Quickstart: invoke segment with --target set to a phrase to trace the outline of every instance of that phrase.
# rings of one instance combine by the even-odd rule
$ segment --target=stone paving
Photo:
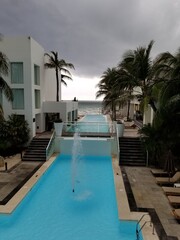
[[[155,181],[155,178],[150,171],[150,168],[142,167],[125,167],[125,170],[129,180],[134,197],[138,208],[145,208],[154,209],[156,212],[167,235],[169,236],[180,237],[180,226],[178,222],[177,222],[172,214],[172,208],[167,198],[162,189],[162,187],[158,186]]]
[[[146,167],[125,167],[125,169],[136,203],[137,207],[140,208],[144,209],[145,208],[154,209],[156,212],[165,231],[168,236],[172,236],[176,237],[180,240],[180,226],[172,214],[172,209],[173,209],[168,200],[162,189],[163,188],[156,184],[155,179],[155,178],[150,171],[150,168]],[[135,137],[139,136],[137,127],[136,129],[125,129],[124,136],[131,137]]]
[[[3,205],[7,203],[8,201],[23,185],[33,174],[42,164],[43,163],[37,162],[21,162],[20,156],[16,155],[10,158],[4,160],[7,164],[7,170],[6,172],[5,167],[1,167],[0,170],[0,204]]]

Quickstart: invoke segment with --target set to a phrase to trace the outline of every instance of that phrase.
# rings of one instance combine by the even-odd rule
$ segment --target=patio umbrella
[[[168,173],[169,176],[171,176],[175,173],[175,169],[174,160],[171,150],[169,150],[167,156],[164,168],[164,171]]]

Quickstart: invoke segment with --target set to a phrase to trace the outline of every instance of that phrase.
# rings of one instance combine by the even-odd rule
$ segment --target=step
[[[143,162],[125,162],[121,161],[123,162],[120,161],[120,165],[123,166],[141,166],[142,167],[147,165]]]
[[[41,153],[34,152],[30,152],[28,153],[24,153],[23,157],[24,156],[46,156],[46,152],[39,152]]]
[[[46,148],[48,144],[50,139],[48,138],[33,138],[29,146],[24,154],[23,159],[21,160],[26,161],[46,161]]]
[[[23,161],[43,161],[43,162],[47,160],[44,158],[24,158]]]
[[[34,149],[40,150],[44,150],[45,151],[46,150],[46,146],[30,146],[26,149],[29,150],[36,150]]]
[[[42,154],[40,153],[45,154],[46,153],[45,149],[30,149],[28,148],[25,153],[25,154],[29,154],[33,153],[38,154]]]
[[[48,144],[48,142],[44,144],[42,143],[31,143],[30,146],[40,147],[43,146],[41,147],[46,147]]]
[[[142,141],[141,143],[140,138],[124,137],[120,138],[119,137],[119,141],[120,153],[119,155],[120,159],[119,163],[120,165],[135,166],[145,166],[146,161],[145,158],[144,150],[142,146]]]

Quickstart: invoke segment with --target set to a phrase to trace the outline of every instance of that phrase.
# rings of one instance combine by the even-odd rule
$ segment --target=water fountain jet
[[[75,184],[77,176],[78,166],[80,160],[82,156],[82,144],[80,134],[77,130],[74,134],[74,139],[72,149],[72,192],[75,192]]]

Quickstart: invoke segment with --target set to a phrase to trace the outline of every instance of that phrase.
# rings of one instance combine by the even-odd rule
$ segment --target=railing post
[[[152,222],[151,218],[150,216],[150,221],[145,221],[141,228],[138,230],[138,226],[143,218],[145,217],[143,216],[150,215],[148,213],[143,215],[142,215],[138,222],[137,221],[136,228],[136,240],[139,240],[139,234],[142,230],[143,228],[146,224],[146,223],[150,222],[151,225]],[[152,234],[154,235],[154,224],[153,226],[153,230]]]
[[[54,148],[52,151],[52,149],[54,142],[55,136],[55,132],[54,130],[51,136],[50,140],[46,148],[46,162],[48,160],[50,156],[48,156],[52,153],[49,154],[49,153],[51,150],[53,154],[54,150]]]
[[[146,167],[148,167],[149,163],[149,157],[148,150],[146,150]]]
[[[7,171],[8,170],[7,163],[6,161],[5,163],[5,171]]]

